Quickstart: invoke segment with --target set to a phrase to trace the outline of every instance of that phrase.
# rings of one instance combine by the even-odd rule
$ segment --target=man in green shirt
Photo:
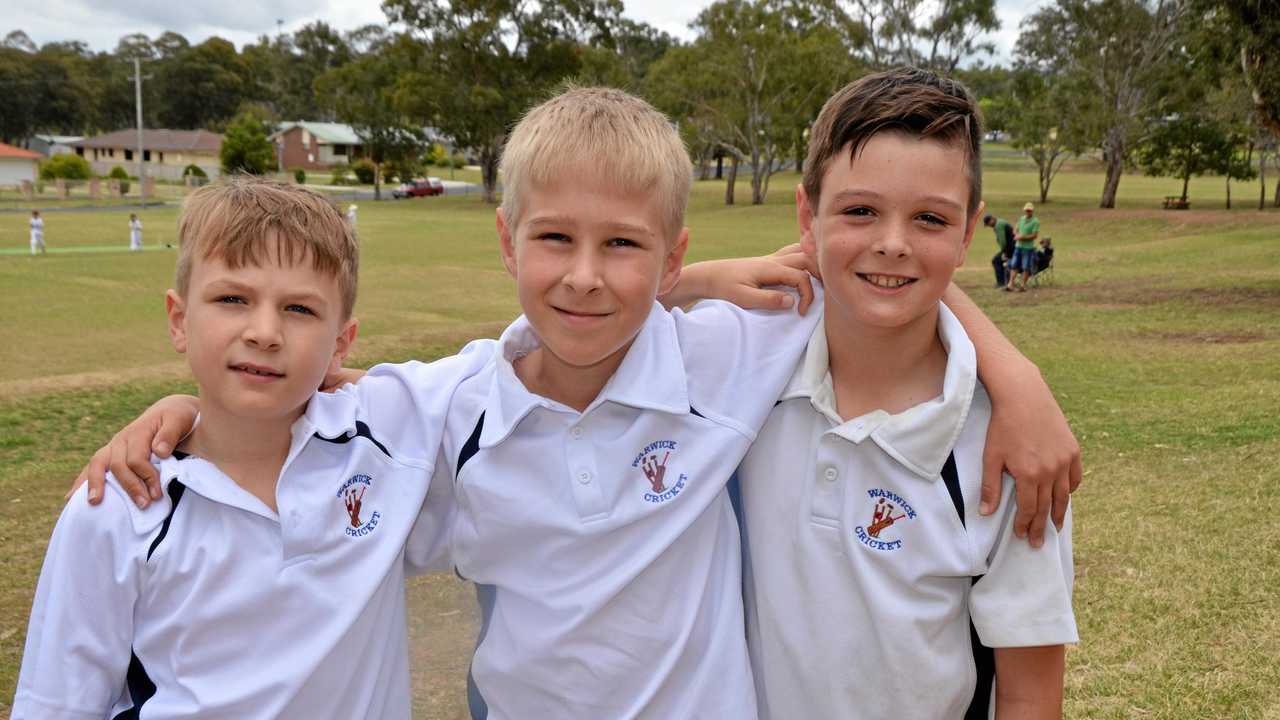
[[[1029,279],[1036,269],[1035,249],[1041,223],[1034,215],[1034,205],[1028,201],[1024,207],[1024,213],[1017,223],[1014,235],[1015,245],[1013,257],[1010,261],[1008,283],[1005,288],[1006,291],[1025,291]],[[1019,276],[1021,276],[1021,284],[1016,283]]]
[[[990,214],[986,214],[983,221],[985,226],[994,228],[996,238],[999,250],[992,258],[992,264],[995,274],[996,281],[995,288],[1003,289],[1007,284],[1006,264],[1011,260],[1014,250],[1015,244],[1013,227],[1005,220],[998,218]]]

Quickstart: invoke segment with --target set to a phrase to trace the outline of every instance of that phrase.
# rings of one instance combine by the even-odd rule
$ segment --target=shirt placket
[[[564,439],[566,466],[569,477],[569,483],[579,517],[585,522],[601,519],[609,514],[609,509],[598,468],[595,444],[592,438],[592,425],[589,416],[578,416],[564,431]]]

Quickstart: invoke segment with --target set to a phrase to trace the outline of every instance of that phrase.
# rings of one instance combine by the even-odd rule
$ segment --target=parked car
[[[392,190],[392,196],[396,199],[440,195],[444,195],[444,187],[440,178],[430,177],[425,179],[412,180]]]

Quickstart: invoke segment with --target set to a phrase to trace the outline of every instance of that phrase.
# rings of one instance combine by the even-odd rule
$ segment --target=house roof
[[[83,136],[71,135],[34,134],[32,137],[39,139],[47,143],[54,144],[70,144],[76,141],[83,139]]]
[[[16,147],[0,142],[0,158],[9,158],[24,159],[41,160],[45,157],[40,153]]]
[[[296,127],[300,127],[309,132],[322,144],[341,144],[354,145],[361,144],[361,141],[351,126],[346,124],[326,122],[300,121],[282,123],[278,130],[270,137],[274,138]]]
[[[144,150],[163,151],[182,151],[212,153],[217,153],[220,149],[222,138],[220,134],[202,130],[194,130],[144,129],[142,144]],[[91,148],[121,148],[134,149],[137,145],[137,131],[133,129],[127,129],[90,137],[71,143],[72,146]]]

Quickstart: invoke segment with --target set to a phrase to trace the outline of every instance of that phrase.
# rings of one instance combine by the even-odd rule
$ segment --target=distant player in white
[[[131,213],[129,222],[130,236],[130,251],[138,251],[142,249],[142,223],[136,214]]]
[[[46,248],[44,238],[44,222],[40,214],[39,210],[32,210],[30,222],[30,239],[31,255],[46,254]]]
[[[357,207],[355,204],[351,204],[348,208],[346,215],[347,221],[353,229],[357,226]]]

